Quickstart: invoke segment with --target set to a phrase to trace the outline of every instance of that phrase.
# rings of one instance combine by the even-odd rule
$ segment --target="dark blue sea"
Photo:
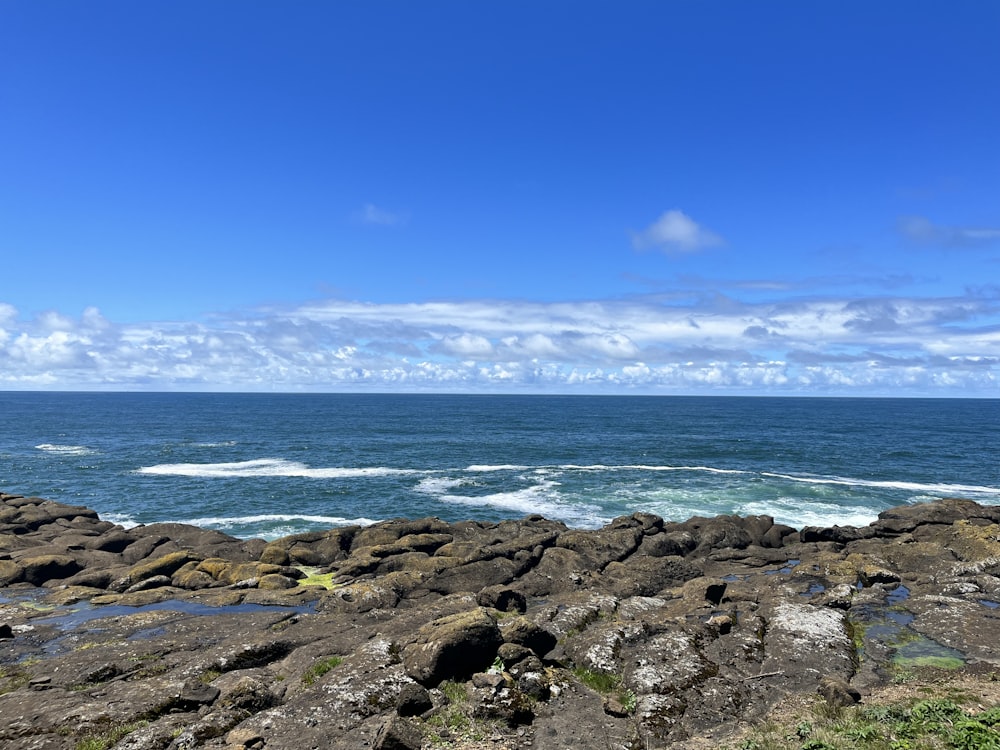
[[[286,534],[398,517],[497,520],[539,513],[574,527],[597,527],[620,515],[645,510],[675,521],[695,515],[766,514],[792,526],[870,523],[884,508],[953,495],[1000,505],[1000,400],[428,395],[57,393],[0,392],[0,490],[93,507],[105,519],[126,525],[180,520],[244,537],[275,538]]]

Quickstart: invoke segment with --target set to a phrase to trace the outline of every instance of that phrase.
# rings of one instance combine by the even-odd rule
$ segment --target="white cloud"
[[[650,226],[632,236],[633,245],[639,249],[658,248],[668,252],[688,253],[723,244],[722,237],[701,226],[679,209],[673,209],[665,212]]]
[[[478,300],[379,305],[334,299],[283,310],[255,310],[242,317],[212,317],[210,323],[115,325],[92,307],[77,318],[53,312],[22,321],[12,307],[0,305],[4,335],[0,337],[0,388],[255,390],[481,390],[702,392],[941,393],[996,395],[1000,377],[1000,299],[995,295],[956,298],[779,299],[754,304],[723,297],[667,304],[657,297],[555,303]]]
[[[1000,228],[978,227],[965,227],[947,226],[935,224],[925,217],[917,216],[910,216],[899,219],[898,229],[906,238],[920,243],[940,245],[948,247],[955,247],[979,245],[1000,241]]]
[[[408,214],[401,212],[394,212],[378,207],[370,203],[366,203],[356,217],[363,223],[371,225],[392,226],[404,224],[408,221]]]
[[[448,352],[465,357],[484,358],[493,356],[493,347],[489,340],[484,336],[466,333],[455,336],[445,337],[442,341],[442,347]]]

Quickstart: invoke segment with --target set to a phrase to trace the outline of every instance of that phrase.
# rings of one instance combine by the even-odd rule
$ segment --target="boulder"
[[[420,628],[412,640],[402,649],[402,662],[407,675],[425,686],[434,686],[447,679],[466,678],[475,672],[483,670],[492,663],[503,640],[496,622],[487,609],[479,607],[471,610],[435,620]]]
[[[81,566],[71,556],[50,554],[20,558],[21,579],[36,586],[41,586],[50,580],[68,578],[81,570]]]

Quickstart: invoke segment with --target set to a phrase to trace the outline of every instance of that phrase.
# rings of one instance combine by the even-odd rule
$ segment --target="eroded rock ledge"
[[[988,674],[1000,668],[1000,509],[957,499],[891,509],[870,526],[793,529],[764,516],[699,518],[672,524],[648,513],[623,517],[596,531],[573,530],[538,516],[493,524],[418,518],[292,536],[267,543],[171,523],[126,529],[101,520],[89,509],[0,492],[0,745],[11,750],[111,747],[133,750],[208,748],[299,750],[311,748],[641,748],[717,746],[741,726],[759,719],[790,694],[819,693],[832,702],[849,702],[906,670],[952,668]]]

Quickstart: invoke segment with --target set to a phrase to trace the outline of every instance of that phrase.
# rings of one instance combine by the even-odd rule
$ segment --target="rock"
[[[224,690],[220,690],[219,703],[224,707],[242,710],[248,713],[256,713],[280,704],[280,700],[273,690],[260,679],[247,675],[239,678],[237,682]]]
[[[24,579],[24,570],[22,566],[10,560],[0,560],[0,587],[5,587],[11,584],[16,583]]]
[[[264,738],[258,731],[241,728],[237,728],[230,731],[225,737],[227,744],[231,746],[250,747],[259,744],[263,746],[264,742]]]
[[[526,609],[526,599],[523,593],[507,586],[500,585],[483,588],[477,595],[477,603],[481,606],[495,609],[506,612],[516,612],[523,613]]]
[[[35,557],[25,557],[20,560],[20,565],[22,572],[20,578],[26,582],[36,586],[41,586],[52,579],[65,579],[80,571],[81,567],[73,558],[66,555],[43,555]]]
[[[431,709],[433,705],[428,691],[422,686],[416,683],[408,683],[400,690],[396,705],[397,714],[401,716],[418,716]]]
[[[126,589],[123,593],[128,594],[147,590],[163,586],[170,586],[172,582],[171,578],[165,575],[155,575],[139,581]]]
[[[388,718],[382,722],[373,744],[374,750],[420,750],[423,739],[420,730],[409,720],[397,716]]]
[[[819,681],[818,692],[831,707],[846,707],[861,702],[861,693],[841,677],[833,676],[825,676]]]
[[[524,647],[542,658],[555,647],[557,640],[556,636],[531,620],[523,616],[510,619],[504,622],[500,631],[505,644],[514,644]]]
[[[879,629],[847,626],[891,619],[911,642],[934,641],[968,681],[992,670],[1000,586],[1000,509],[953,500],[893,509],[869,527],[791,530],[764,516],[664,522],[652,514],[623,515],[597,531],[572,530],[537,516],[498,523],[416,519],[305,534],[265,543],[173,524],[122,530],[81,509],[0,493],[0,629],[6,666],[0,676],[0,746],[14,750],[69,750],[113,727],[138,727],[117,741],[118,750],[181,750],[195,747],[264,750],[420,745],[419,721],[488,722],[490,746],[554,748],[614,745],[695,748],[727,745],[734,729],[761,721],[786,696],[821,694],[831,705],[857,701],[857,687],[874,690],[888,680],[891,644],[878,643]],[[315,565],[319,585],[301,586],[303,565]],[[441,726],[441,742],[462,743],[462,732]],[[864,639],[864,658],[858,662],[851,635]]]
[[[677,556],[660,557],[644,556],[633,556],[622,562],[611,562],[604,569],[601,576],[601,582],[617,597],[624,598],[635,596],[653,596],[667,588],[678,585],[701,575],[700,569],[688,560]]]
[[[782,684],[803,690],[814,689],[823,675],[849,680],[854,672],[854,645],[848,634],[846,615],[841,610],[790,601],[779,601],[767,610],[767,631],[763,641],[768,655],[761,667],[764,672],[780,672]]]
[[[402,659],[405,671],[412,678],[425,686],[434,686],[446,679],[466,677],[489,666],[496,657],[497,650],[502,642],[502,637],[495,621],[483,607],[434,620],[418,630],[412,642],[403,648]]]
[[[220,690],[213,686],[189,679],[182,684],[173,696],[172,704],[175,708],[186,709],[196,708],[202,705],[210,704],[218,698]]]
[[[714,578],[697,578],[685,582],[682,591],[684,598],[696,603],[708,603],[716,606],[721,603],[727,589],[727,582]]]
[[[583,531],[573,530],[562,533],[556,539],[556,546],[578,553],[585,562],[587,568],[602,570],[611,562],[619,562],[627,557],[637,549],[644,535],[641,528],[618,528],[606,527],[596,531]]]
[[[168,580],[178,570],[187,563],[198,559],[186,551],[175,551],[133,565],[124,577],[112,583],[109,588],[116,591],[123,592],[138,583],[150,578],[164,575]]]

